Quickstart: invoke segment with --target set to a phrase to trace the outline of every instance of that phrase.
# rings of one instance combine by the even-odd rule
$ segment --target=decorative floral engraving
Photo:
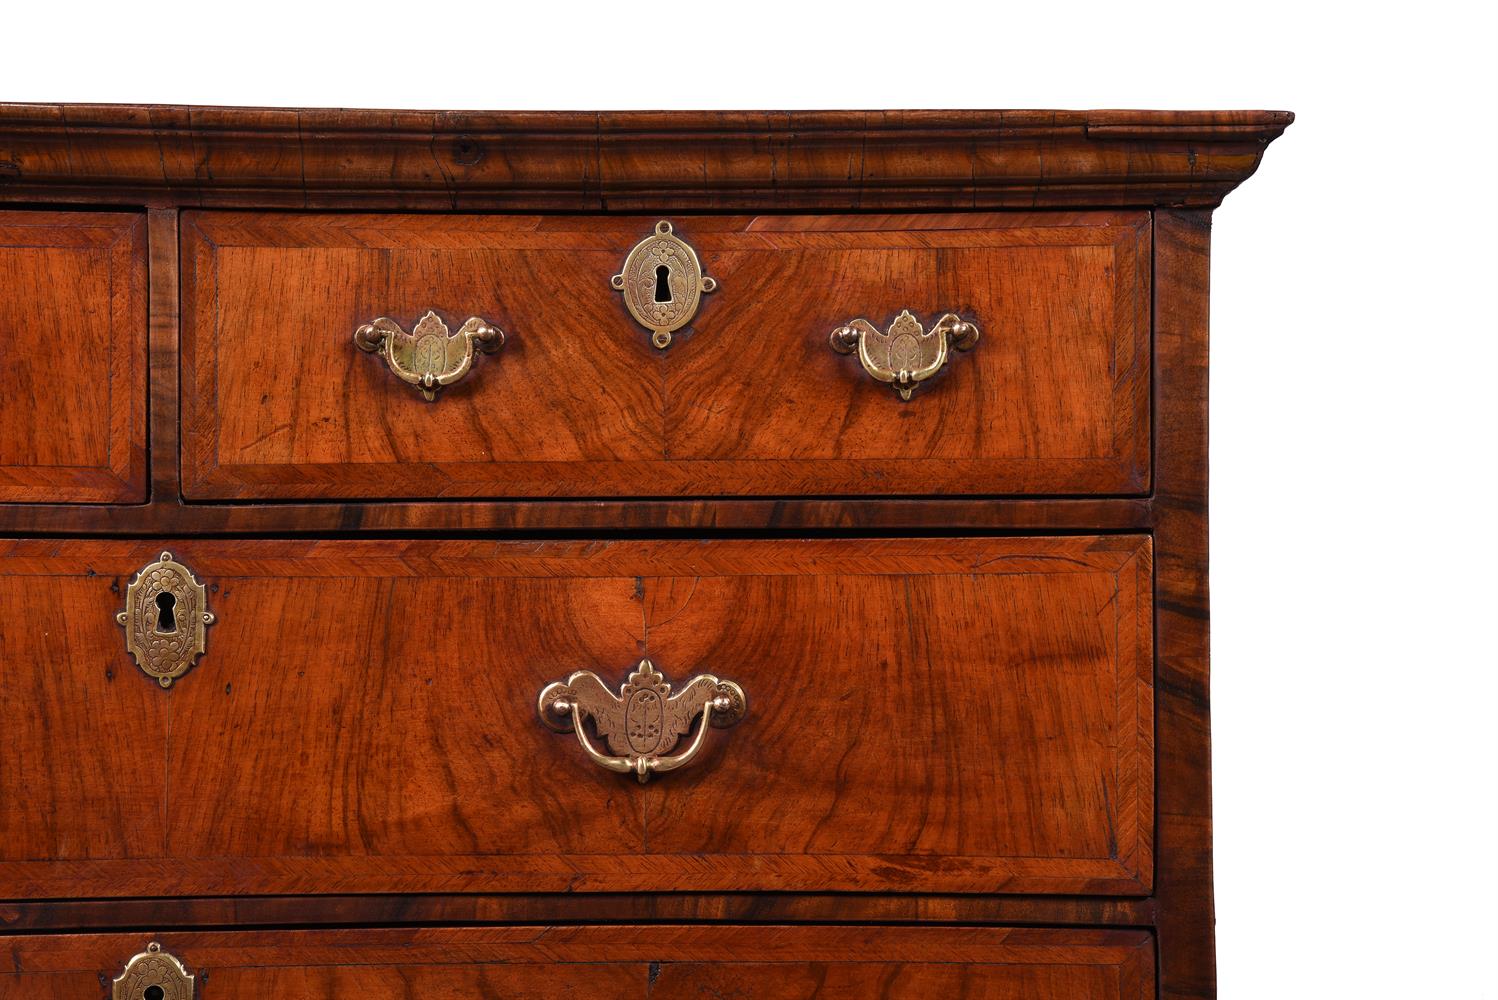
[[[674,234],[670,222],[657,222],[654,234],[644,239],[631,250],[620,273],[611,278],[612,287],[623,292],[626,307],[635,320],[653,332],[652,344],[662,350],[671,343],[672,333],[689,323],[699,307],[701,294],[713,292],[717,286],[714,279],[705,275],[693,248]]]
[[[170,552],[163,552],[159,560],[144,567],[126,589],[126,608],[115,616],[117,621],[125,630],[127,649],[143,672],[157,680],[162,687],[169,687],[176,678],[187,672],[205,651],[206,627],[216,620],[206,606],[206,590],[187,567],[175,561]]]
[[[152,942],[145,952],[136,955],[127,964],[121,975],[113,980],[113,1000],[193,1000],[195,979],[174,956],[162,951],[159,944]]]

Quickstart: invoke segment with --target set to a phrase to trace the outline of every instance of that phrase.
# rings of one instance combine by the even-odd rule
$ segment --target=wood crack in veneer
[[[1210,213],[1293,119],[1287,112],[1042,111],[490,113],[0,104],[0,112],[0,608],[0,993],[74,998],[191,987],[204,997],[586,996],[665,999],[703,995],[1208,1000],[1215,996],[1209,713],[1206,394]]]

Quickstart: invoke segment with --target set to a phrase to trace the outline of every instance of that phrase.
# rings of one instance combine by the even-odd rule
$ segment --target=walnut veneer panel
[[[194,499],[923,495],[1137,495],[1149,489],[1149,215],[1143,212],[834,217],[687,217],[675,221],[719,285],[667,351],[655,350],[608,281],[655,218],[289,215],[190,212],[184,216],[183,467],[185,494]],[[480,315],[510,335],[505,347],[430,404],[352,343],[353,329],[377,316],[392,316],[408,330],[428,308],[444,314],[453,330],[469,315]],[[929,325],[948,310],[980,324],[983,339],[905,402],[827,344],[830,330],[858,316],[885,328],[903,308]]]
[[[353,541],[9,542],[0,553],[0,615],[23,624],[6,630],[0,655],[42,672],[67,641],[68,693],[39,714],[31,699],[7,699],[3,723],[23,759],[45,750],[47,768],[21,767],[49,809],[6,811],[0,898],[278,893],[546,891],[888,891],[1147,894],[1152,879],[1153,769],[1151,550],[1146,536],[1064,538],[597,542]],[[674,680],[708,670],[744,685],[750,714],[732,730],[714,731],[695,766],[644,785],[587,762],[574,737],[550,732],[535,717],[535,696],[546,682],[587,667],[618,683],[643,654]],[[123,582],[167,545],[211,587],[208,655],[165,692],[132,666],[113,620]],[[66,609],[72,638],[47,630],[52,609]]]
[[[549,1000],[585,996],[602,1000],[673,1000],[706,997],[753,997],[757,1000],[924,1000],[941,995],[973,1000],[1147,1000],[1154,997],[1154,949],[1149,933],[1137,930],[1053,930],[1032,928],[691,926],[584,926],[560,927],[479,927],[170,933],[147,939],[137,934],[67,935],[49,938],[0,938],[0,996],[42,1000],[99,996],[99,977],[113,977],[126,960],[154,939],[197,976],[203,997],[294,997],[300,1000],[467,1000],[474,997],[522,997]]]
[[[0,211],[0,368],[4,381],[0,408],[0,502],[101,503],[139,501],[145,498],[146,257],[144,216],[114,213],[71,213]]]

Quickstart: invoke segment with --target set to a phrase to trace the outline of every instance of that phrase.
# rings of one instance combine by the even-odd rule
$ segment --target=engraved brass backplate
[[[161,949],[159,943],[151,942],[145,951],[130,959],[120,976],[113,980],[113,1000],[192,1000],[194,995],[195,977],[189,974],[179,960]]]
[[[127,588],[125,609],[116,615],[116,620],[125,630],[126,647],[142,671],[166,687],[189,670],[205,650],[206,627],[215,621],[215,615],[208,610],[206,589],[183,564],[176,562],[170,552],[163,552],[158,560],[141,569]]]
[[[357,328],[354,335],[356,345],[362,350],[383,357],[390,371],[403,381],[415,386],[429,402],[434,401],[440,389],[463,378],[472,367],[475,350],[493,354],[505,343],[505,333],[478,317],[470,317],[456,333],[450,333],[445,321],[429,310],[420,319],[411,333],[407,333],[392,319],[380,317]]]
[[[702,293],[712,293],[718,287],[715,279],[705,275],[694,248],[674,234],[671,223],[663,220],[656,224],[654,233],[637,244],[626,257],[622,270],[611,278],[612,288],[622,291],[627,309],[635,320],[652,331],[651,342],[657,349],[664,349],[672,342],[672,333],[689,323],[696,314]]]
[[[744,692],[736,683],[707,674],[694,676],[673,696],[672,686],[648,659],[642,659],[616,696],[596,674],[586,670],[573,673],[565,681],[548,684],[539,694],[538,709],[542,722],[558,733],[574,732],[587,755],[600,766],[618,773],[634,773],[643,784],[652,773],[669,772],[689,765],[701,751],[708,728],[726,728],[738,722],[748,709]],[[679,754],[668,754],[691,729],[699,713],[703,720],[689,746]],[[584,720],[589,718],[611,753],[604,753],[595,746],[584,728]]]
[[[830,338],[833,350],[841,354],[849,354],[856,350],[864,369],[877,381],[891,384],[902,400],[908,400],[917,384],[936,374],[947,362],[950,348],[966,351],[975,346],[979,338],[978,326],[951,313],[944,314],[930,331],[925,331],[919,321],[907,310],[903,310],[883,334],[867,320],[857,319],[833,331]]]

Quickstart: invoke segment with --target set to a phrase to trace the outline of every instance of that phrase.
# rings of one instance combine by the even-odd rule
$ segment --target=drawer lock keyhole
[[[667,304],[672,303],[672,297],[669,285],[670,268],[664,264],[656,266],[655,274],[654,303]]]
[[[175,609],[177,601],[175,595],[169,592],[164,591],[157,594],[155,601],[158,611],[157,622],[155,628],[156,633],[162,635],[174,635],[177,631],[177,626]]]

